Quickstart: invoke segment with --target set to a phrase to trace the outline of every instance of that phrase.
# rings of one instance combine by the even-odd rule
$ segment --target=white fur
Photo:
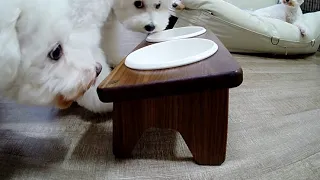
[[[101,36],[100,32],[109,14],[112,7],[114,7],[114,11],[126,27],[136,31],[142,31],[143,24],[153,22],[156,26],[155,31],[163,29],[166,26],[165,17],[151,8],[151,7],[157,0],[145,0],[149,8],[137,11],[133,5],[131,0],[123,0],[120,5],[118,0],[113,5],[113,0],[35,0],[31,1],[21,0],[0,0],[0,7],[0,88],[1,94],[10,98],[20,103],[36,105],[55,105],[55,100],[58,95],[63,95],[66,99],[75,100],[80,105],[94,112],[103,112],[112,110],[112,103],[102,103],[97,96],[96,88],[110,72],[109,66],[106,62],[105,56],[100,46],[101,40]],[[58,62],[48,58],[48,53],[58,44],[62,45],[63,53]],[[92,81],[96,81],[95,85],[89,88],[87,92],[81,97],[76,99],[78,93],[86,89]],[[102,69],[100,75],[96,78],[96,69],[101,63]]]
[[[144,8],[139,9],[134,6],[134,2],[137,0],[118,0],[114,2],[107,22],[103,28],[103,38],[102,47],[107,57],[108,64],[113,67],[117,66],[120,62],[135,46],[146,38],[146,35],[152,33],[164,30],[168,24],[169,18],[169,9],[168,7],[170,0],[144,0]],[[155,29],[151,31],[147,31],[144,26],[152,24],[155,26]],[[160,3],[161,5],[157,10],[156,5]]]
[[[185,6],[182,2],[182,0],[172,0],[172,7],[178,10],[182,10],[185,9]]]
[[[302,20],[303,13],[300,7],[304,2],[304,0],[290,0],[288,1],[284,0],[280,0],[280,4],[277,4],[269,7],[263,8],[257,10],[252,12],[252,14],[260,16],[278,19],[292,24],[298,27],[300,31],[303,36],[307,35],[307,29]]]

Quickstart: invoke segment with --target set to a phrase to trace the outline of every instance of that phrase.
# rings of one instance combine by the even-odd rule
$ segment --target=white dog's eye
[[[161,7],[161,3],[157,3],[159,4],[155,4],[155,8],[158,9]]]
[[[62,46],[59,44],[58,44],[49,52],[48,57],[52,60],[58,61],[61,57],[63,53]]]
[[[134,2],[134,6],[139,9],[141,9],[145,7],[143,1],[139,0],[141,1],[136,1]]]

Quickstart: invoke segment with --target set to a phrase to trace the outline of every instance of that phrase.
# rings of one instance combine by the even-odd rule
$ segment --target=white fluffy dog
[[[80,105],[94,112],[102,112],[112,110],[112,103],[103,103],[99,100],[96,90],[98,84],[110,73],[110,69],[100,45],[101,41],[101,36],[100,31],[113,5],[113,0],[35,0],[31,1],[19,0],[0,0],[0,77],[0,88],[1,94],[14,100],[20,103],[36,105],[54,105],[60,108],[68,108],[75,100]],[[132,0],[115,0],[115,13],[124,24],[128,24],[128,28],[135,30],[144,29],[149,32],[151,32],[157,29],[155,21],[150,21],[154,18],[151,9],[156,12],[159,6],[159,0],[146,0],[137,2]]]
[[[304,2],[304,0],[280,0],[280,4],[278,4],[268,7],[259,9],[253,12],[252,14],[260,16],[278,19],[292,24],[298,27],[302,35],[304,36],[307,34],[307,30],[306,26],[302,22],[301,18],[303,15],[302,11],[300,7]]]
[[[102,47],[107,57],[108,64],[113,67],[117,66],[123,58],[131,52],[133,48],[146,38],[146,35],[152,33],[164,30],[167,26],[169,22],[169,16],[170,16],[168,7],[170,0],[116,0],[113,6],[107,22],[103,28],[103,38]]]
[[[246,10],[248,12],[254,15],[271,18],[279,19],[286,22],[290,23],[298,27],[300,31],[302,36],[308,35],[307,34],[307,28],[303,22],[301,17],[304,16],[300,7],[304,2],[304,0],[279,0],[280,4],[278,4],[268,7],[259,9],[254,11]],[[172,6],[176,9],[178,10],[182,10],[186,8],[186,7],[183,0],[173,0]]]

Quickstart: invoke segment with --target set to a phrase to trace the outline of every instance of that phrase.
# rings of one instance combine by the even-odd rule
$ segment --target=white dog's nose
[[[154,30],[155,29],[155,25],[152,23],[150,24],[149,24],[144,27],[146,31],[150,32]]]
[[[95,71],[96,69],[96,76],[98,77],[102,70],[102,65],[99,63],[97,63],[96,67]]]

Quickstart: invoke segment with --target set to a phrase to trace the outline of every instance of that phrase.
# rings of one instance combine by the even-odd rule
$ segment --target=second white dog
[[[303,22],[302,21],[302,15],[303,15],[302,11],[300,7],[304,2],[304,0],[280,0],[280,4],[278,4],[268,7],[260,9],[257,10],[252,12],[252,14],[260,16],[278,19],[292,24],[297,26],[303,36],[307,35],[307,29]]]
[[[108,64],[113,67],[117,66],[124,57],[133,50],[133,48],[146,38],[146,35],[152,33],[164,30],[167,26],[169,22],[169,10],[168,5],[170,1],[166,0],[117,0],[113,5],[112,9],[108,17],[108,20],[105,24],[103,28],[103,36],[102,47],[107,57]]]
[[[108,66],[114,67],[118,65],[123,58],[139,43],[144,39],[146,35],[152,33],[164,30],[167,26],[169,21],[169,12],[167,0],[114,0],[108,18],[101,30],[102,32],[101,47],[105,54]],[[90,110],[96,112],[103,112],[109,109],[107,104],[100,102],[98,99],[96,90],[98,85],[102,82],[109,73],[109,69],[102,69],[101,75],[97,78],[96,85],[89,89],[88,93],[84,94],[81,98],[77,100],[78,104],[85,107]]]

